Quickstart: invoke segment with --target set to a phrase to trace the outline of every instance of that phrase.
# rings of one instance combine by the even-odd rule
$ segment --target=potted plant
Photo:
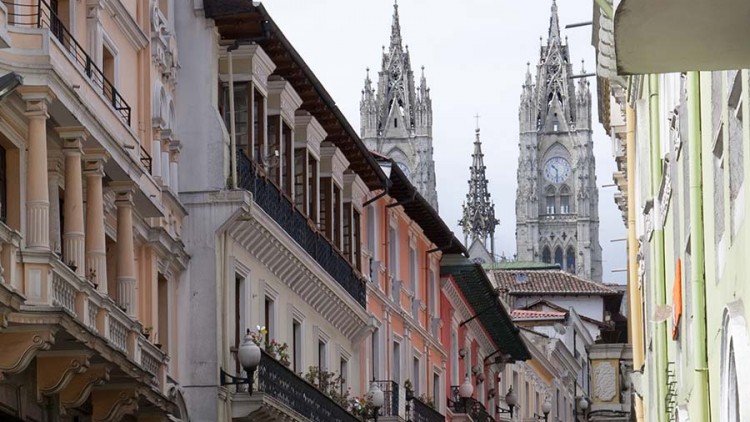
[[[288,351],[288,344],[286,343],[282,343],[278,345],[277,350],[279,361],[285,366],[289,368],[291,364]]]
[[[413,387],[411,382],[408,378],[404,383],[404,387],[406,391],[406,400],[409,401],[413,399]]]

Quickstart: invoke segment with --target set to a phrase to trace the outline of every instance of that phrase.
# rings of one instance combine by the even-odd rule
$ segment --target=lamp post
[[[511,419],[513,418],[513,414],[514,408],[517,403],[517,397],[511,385],[505,397],[506,404],[508,405],[508,409],[503,408],[498,405],[496,410],[498,414],[503,413],[509,413]]]
[[[384,393],[373,379],[370,389],[368,392],[368,399],[373,408],[373,417],[375,422],[377,422],[379,410],[384,404]]]
[[[259,346],[252,341],[252,337],[248,330],[247,334],[242,343],[238,349],[238,359],[241,365],[248,375],[246,378],[233,376],[221,369],[220,372],[220,386],[231,385],[235,385],[248,384],[248,390],[250,395],[252,395],[252,383],[255,372],[261,360],[261,351]]]
[[[543,420],[546,422],[548,421],[548,417],[551,410],[551,403],[549,399],[549,397],[547,397],[545,401],[542,405],[541,408],[543,415],[544,416],[542,416],[535,414],[534,417],[538,420]]]
[[[469,398],[471,398],[473,394],[474,388],[471,382],[470,376],[467,373],[464,383],[460,385],[459,390],[459,396],[462,402],[464,409],[464,413],[468,413],[467,403]]]
[[[578,409],[580,410],[580,414],[582,414],[584,418],[584,420],[587,420],[587,411],[589,407],[589,403],[588,399],[584,396],[582,396],[577,400],[578,404]]]

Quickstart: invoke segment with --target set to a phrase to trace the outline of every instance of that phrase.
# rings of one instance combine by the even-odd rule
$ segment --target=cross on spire
[[[479,131],[479,122],[480,116],[478,113],[474,115],[474,117],[476,121],[476,130]]]

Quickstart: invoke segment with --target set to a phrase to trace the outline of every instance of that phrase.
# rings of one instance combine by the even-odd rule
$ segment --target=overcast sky
[[[551,0],[508,1],[490,0],[399,0],[399,11],[402,37],[409,50],[417,84],[420,66],[424,65],[433,104],[433,136],[440,214],[461,240],[463,235],[457,223],[461,216],[461,206],[467,192],[476,114],[480,115],[481,136],[491,193],[501,223],[496,232],[496,251],[511,257],[515,252],[515,200],[518,147],[518,105],[527,63],[537,64],[539,57],[540,36],[547,38]],[[381,46],[388,44],[393,11],[393,0],[271,0],[264,3],[271,16],[329,92],[355,129],[359,129],[359,106],[366,68],[370,66],[374,87],[381,62]],[[599,187],[600,239],[603,250],[604,282],[626,283],[626,273],[611,271],[627,267],[625,241],[612,242],[626,237],[622,216],[612,200],[616,188],[600,186],[612,184],[612,173],[615,169],[611,143],[600,124],[594,109],[593,117],[597,183]],[[568,36],[575,73],[581,70],[581,59],[585,59],[587,71],[594,71],[594,50],[591,44],[591,26],[564,30],[566,24],[592,21],[592,0],[557,0],[563,36]],[[592,96],[596,96],[595,79],[590,77]]]

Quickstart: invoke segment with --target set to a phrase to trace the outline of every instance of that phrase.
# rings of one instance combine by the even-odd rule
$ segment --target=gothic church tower
[[[438,211],[432,141],[432,114],[430,90],[427,86],[423,66],[419,87],[415,86],[408,47],[403,49],[398,11],[398,5],[394,3],[394,9],[389,48],[387,52],[383,49],[381,69],[378,74],[377,90],[373,89],[368,70],[360,103],[361,123],[361,137],[369,149],[385,155],[393,159],[409,178],[421,195]]]
[[[495,253],[494,236],[495,228],[499,223],[495,216],[494,204],[491,200],[486,175],[486,167],[483,160],[484,156],[481,148],[480,131],[477,127],[472,158],[472,164],[470,168],[469,190],[466,196],[466,200],[463,205],[463,216],[459,223],[463,230],[465,238],[465,244],[469,249],[469,254],[472,261],[480,263],[490,263],[495,261]]]
[[[574,82],[568,44],[561,41],[556,2],[553,0],[547,44],[540,47],[540,59],[536,69],[536,80],[532,81],[532,73],[528,69],[521,96],[519,115],[520,130],[518,170],[517,174],[516,227],[517,259],[523,261],[540,261],[559,264],[562,268],[588,279],[602,281],[602,253],[599,241],[598,194],[596,183],[591,121],[591,95],[588,82],[583,77]]]

